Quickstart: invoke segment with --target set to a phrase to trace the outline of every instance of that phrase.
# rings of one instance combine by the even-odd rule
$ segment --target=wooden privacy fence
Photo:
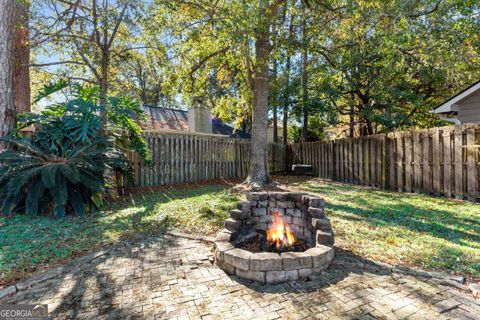
[[[143,134],[152,155],[152,162],[148,166],[134,151],[128,155],[132,170],[132,179],[125,184],[132,187],[155,186],[183,183],[191,183],[201,181],[225,178],[242,178],[247,176],[250,152],[250,140],[244,139],[237,139],[217,136],[186,133],[174,133],[152,132]],[[268,163],[270,172],[284,171],[285,166],[284,159],[284,145],[269,143],[268,148]]]
[[[480,125],[463,125],[426,129],[417,131],[395,132],[387,134],[320,142],[310,142],[293,145],[294,162],[313,165],[315,175],[326,178],[350,183],[374,186],[381,188],[399,191],[428,193],[461,199],[466,198],[472,201],[479,200],[480,196]]]

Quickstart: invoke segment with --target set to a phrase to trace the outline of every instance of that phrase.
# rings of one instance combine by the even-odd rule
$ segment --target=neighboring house
[[[282,143],[283,141],[283,127],[281,124],[277,124],[277,133],[278,143]],[[273,142],[273,124],[269,124],[267,133],[268,141],[269,142]]]
[[[473,123],[480,123],[480,80],[466,89],[457,94],[433,110],[431,112],[439,115],[441,119],[450,121],[456,124]]]
[[[223,123],[218,119],[211,117],[210,110],[206,108],[193,108],[186,110],[158,107],[144,105],[143,107],[147,121],[141,124],[142,128],[146,131],[185,131],[226,136],[234,138],[251,138],[248,133],[241,130],[236,130],[232,127]]]

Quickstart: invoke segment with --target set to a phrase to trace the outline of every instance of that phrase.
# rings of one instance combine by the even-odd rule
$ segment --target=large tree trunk
[[[267,147],[268,141],[267,137],[268,125],[268,64],[270,52],[269,43],[269,23],[264,19],[269,1],[267,0],[259,0],[258,3],[260,21],[257,26],[255,48],[255,60],[256,62],[253,83],[253,99],[252,134],[249,175],[247,178],[247,183],[254,187],[262,187],[268,184],[270,181],[267,162]]]
[[[0,135],[4,135],[15,128],[15,111],[13,99],[13,78],[12,74],[13,66],[13,61],[12,57],[14,26],[13,27],[14,5],[14,0],[1,0],[0,3]]]
[[[13,92],[16,115],[31,111],[30,102],[30,88],[29,65],[30,61],[29,38],[29,28],[28,24],[29,20],[29,5],[28,1],[15,1],[15,15],[14,25],[15,29],[14,33],[13,56]]]

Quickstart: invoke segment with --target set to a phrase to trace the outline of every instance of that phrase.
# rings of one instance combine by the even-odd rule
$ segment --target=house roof
[[[430,112],[437,114],[458,112],[458,106],[455,104],[457,103],[480,89],[480,81],[478,81],[455,95],[444,102],[438,106],[433,110]]]
[[[142,107],[145,113],[147,120],[142,126],[145,129],[150,129],[155,130],[162,129],[180,131],[188,131],[188,110],[158,107],[144,105]],[[212,117],[212,133],[215,134],[224,135],[235,138],[250,138],[250,136],[247,132],[240,130],[236,130],[232,127],[223,123],[218,119]]]

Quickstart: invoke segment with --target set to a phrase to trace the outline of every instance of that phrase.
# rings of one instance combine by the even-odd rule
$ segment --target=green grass
[[[230,211],[239,199],[234,195],[229,193],[225,185],[215,185],[211,186],[203,186],[193,189],[172,189],[160,191],[148,191],[133,196],[127,201],[118,204],[108,212],[80,217],[73,217],[62,220],[43,217],[34,217],[19,215],[8,219],[0,216],[0,284],[7,283],[17,280],[32,272],[63,261],[83,253],[105,245],[111,244],[138,233],[146,234],[160,232],[167,227],[171,227],[188,232],[207,234],[212,234],[222,226]]]
[[[319,179],[289,178],[279,178],[283,184],[324,197],[327,203],[326,213],[331,220],[335,234],[335,245],[358,256],[397,265],[412,266],[427,270],[440,270],[467,275],[474,278],[480,278],[480,205],[463,201],[458,201],[424,195],[383,191],[373,188],[332,182]]]
[[[480,278],[480,205],[471,203],[421,195],[389,192],[371,188],[313,179],[290,177],[277,177],[285,188],[307,191],[325,198],[327,202],[326,212],[333,225],[337,247],[364,258],[400,265],[412,266],[427,270],[440,270],[467,275],[473,278]],[[105,245],[111,244],[139,233],[146,234],[160,232],[168,227],[192,233],[213,234],[222,227],[225,219],[240,197],[229,192],[226,185],[197,186],[193,189],[171,189],[160,191],[146,191],[118,204],[108,212],[76,218],[58,220],[42,217],[17,216],[9,219],[0,218],[0,285],[23,277],[27,274]]]

